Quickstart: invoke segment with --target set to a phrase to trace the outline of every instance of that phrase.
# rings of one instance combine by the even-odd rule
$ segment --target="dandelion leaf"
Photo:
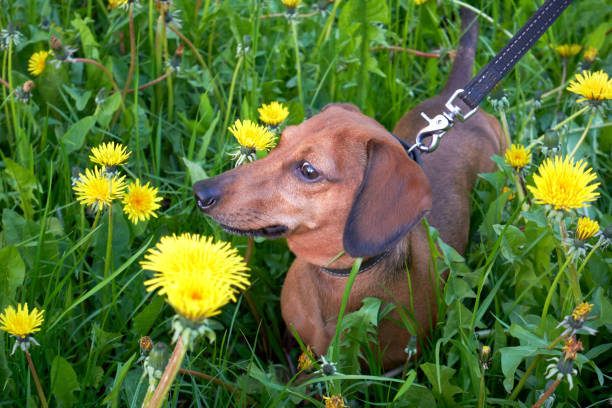
[[[25,265],[16,247],[11,245],[0,249],[0,307],[3,309],[14,300],[17,288],[23,284],[25,273]]]
[[[75,372],[70,363],[58,354],[53,360],[51,370],[51,391],[57,402],[57,406],[70,408],[77,400],[73,393],[81,388]]]
[[[96,123],[96,116],[87,116],[72,124],[65,135],[61,138],[61,142],[67,154],[74,152],[82,148],[86,137]]]
[[[459,387],[451,383],[451,379],[455,376],[456,370],[446,366],[439,366],[433,363],[426,363],[419,366],[426,376],[432,385],[432,390],[433,394],[437,399],[439,403],[443,401],[443,405],[450,407],[451,406],[458,406],[454,399],[454,395],[465,392]]]

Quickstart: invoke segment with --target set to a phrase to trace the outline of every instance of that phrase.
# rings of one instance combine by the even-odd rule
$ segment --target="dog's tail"
[[[473,66],[478,40],[478,21],[474,12],[462,6],[460,10],[462,36],[461,37],[459,45],[454,61],[453,66],[444,89],[444,93],[449,93],[454,91],[459,88],[464,88],[472,77]]]

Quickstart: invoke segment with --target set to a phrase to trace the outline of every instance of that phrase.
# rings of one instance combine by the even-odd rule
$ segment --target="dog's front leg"
[[[323,308],[321,304],[319,291],[312,277],[316,275],[317,267],[298,259],[294,261],[287,274],[281,293],[281,309],[283,318],[288,327],[292,327],[301,337],[303,343],[310,346],[317,355],[325,354],[335,330],[335,324],[331,325],[325,321],[322,312]]]

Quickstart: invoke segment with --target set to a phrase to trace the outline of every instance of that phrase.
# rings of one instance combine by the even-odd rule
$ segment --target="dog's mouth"
[[[274,225],[261,228],[257,229],[240,229],[228,226],[229,225],[219,224],[222,228],[228,232],[236,235],[264,237],[270,239],[279,238],[285,235],[289,230],[287,226],[281,225]]]

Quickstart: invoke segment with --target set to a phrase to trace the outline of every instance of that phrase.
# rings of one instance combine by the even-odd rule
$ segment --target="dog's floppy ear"
[[[370,140],[367,145],[368,161],[363,180],[357,193],[346,223],[343,238],[344,249],[351,257],[364,257],[376,255],[395,245],[431,208],[432,194],[429,182],[418,164],[408,157],[401,147],[375,140]]]

